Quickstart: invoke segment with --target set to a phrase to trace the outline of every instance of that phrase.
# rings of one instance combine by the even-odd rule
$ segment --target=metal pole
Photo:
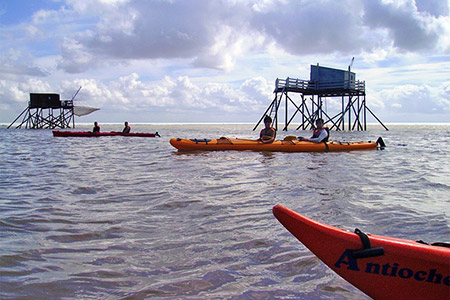
[[[364,112],[363,110],[364,118],[364,131],[368,130],[367,129],[366,121],[367,119],[366,108],[366,104],[365,93],[363,96],[363,102]]]
[[[286,91],[285,100],[286,103],[285,108],[285,126],[284,130],[287,131],[288,121],[288,96]]]
[[[353,108],[353,103],[351,101],[351,97],[349,94],[349,99],[348,106],[349,104],[348,117],[348,126],[350,132],[351,129],[351,108]]]

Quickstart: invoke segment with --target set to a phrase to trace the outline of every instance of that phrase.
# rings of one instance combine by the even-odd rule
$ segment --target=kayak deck
[[[283,226],[329,267],[346,280],[374,299],[388,300],[395,299],[450,299],[450,248],[426,245],[414,241],[380,236],[363,234],[359,231],[360,235],[318,222],[303,216],[281,205],[275,205],[273,209],[273,213]]]
[[[324,152],[361,150],[370,149],[376,149],[379,144],[376,142],[341,142],[331,141],[324,143],[317,143],[306,141],[291,140],[287,141],[281,140],[277,140],[272,143],[265,144],[258,140],[242,139],[237,138],[203,139],[187,139],[173,138],[169,141],[171,145],[181,151],[194,151],[198,150],[205,151],[220,151],[233,150],[242,151],[246,150],[261,151],[297,152]]]

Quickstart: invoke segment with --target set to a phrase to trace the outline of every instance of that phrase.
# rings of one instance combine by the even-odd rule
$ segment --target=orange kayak
[[[418,299],[450,299],[450,248],[442,246],[433,246],[409,240],[366,234],[356,229],[354,233],[314,221],[283,206],[277,204],[273,209],[273,214],[286,228],[292,234],[329,267],[346,280],[366,294],[374,299],[381,300]]]
[[[206,151],[214,151],[237,150],[241,151],[245,150],[279,152],[321,152],[346,151],[370,149],[376,149],[381,139],[380,137],[377,142],[341,142],[331,141],[324,143],[317,143],[305,141],[292,140],[288,141],[281,140],[277,140],[269,144],[265,144],[258,140],[241,139],[237,138],[203,139],[187,139],[173,138],[169,141],[171,145],[181,151],[193,151],[197,150]]]

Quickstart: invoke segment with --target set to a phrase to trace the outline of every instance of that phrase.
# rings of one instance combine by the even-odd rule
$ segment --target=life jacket
[[[260,138],[263,139],[264,139],[265,136],[267,138],[268,136],[272,137],[272,131],[274,132],[273,136],[275,139],[276,133],[276,132],[275,128],[271,127],[267,128],[263,128],[260,133]]]
[[[321,142],[327,142],[329,138],[329,133],[330,131],[328,127],[323,127],[320,129],[315,129],[313,132],[312,138],[316,138],[319,137],[320,133],[322,130],[326,130],[327,134],[327,137],[322,140]]]

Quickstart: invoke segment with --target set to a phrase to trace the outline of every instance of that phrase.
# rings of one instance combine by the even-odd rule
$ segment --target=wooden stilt
[[[23,116],[23,120],[14,127],[17,128],[22,128],[23,125],[27,129],[43,129],[66,128],[70,128],[71,126],[75,127],[74,113],[73,100],[59,101],[59,94],[40,94],[30,93],[30,101],[28,107],[7,127],[10,128]]]
[[[289,126],[296,116],[301,116],[300,125],[296,128],[302,130],[314,128],[316,118],[323,118],[325,123],[330,129],[341,130],[345,130],[347,121],[349,131],[355,130],[364,131],[367,129],[367,110],[387,131],[388,129],[375,115],[367,106],[366,100],[365,81],[355,81],[355,74],[350,72],[350,65],[348,71],[321,67],[312,65],[311,68],[311,76],[310,80],[305,80],[289,78],[283,79],[277,78],[275,82],[274,99],[256,125],[253,130],[256,129],[266,115],[271,116],[274,122],[273,126],[278,129],[278,113],[284,99],[285,103],[284,110],[284,125],[283,130],[287,131]],[[341,97],[341,111],[333,116],[329,115],[324,104],[324,99],[334,98]],[[289,94],[299,95],[300,99],[297,104]],[[293,106],[293,110],[289,111],[289,105]]]

